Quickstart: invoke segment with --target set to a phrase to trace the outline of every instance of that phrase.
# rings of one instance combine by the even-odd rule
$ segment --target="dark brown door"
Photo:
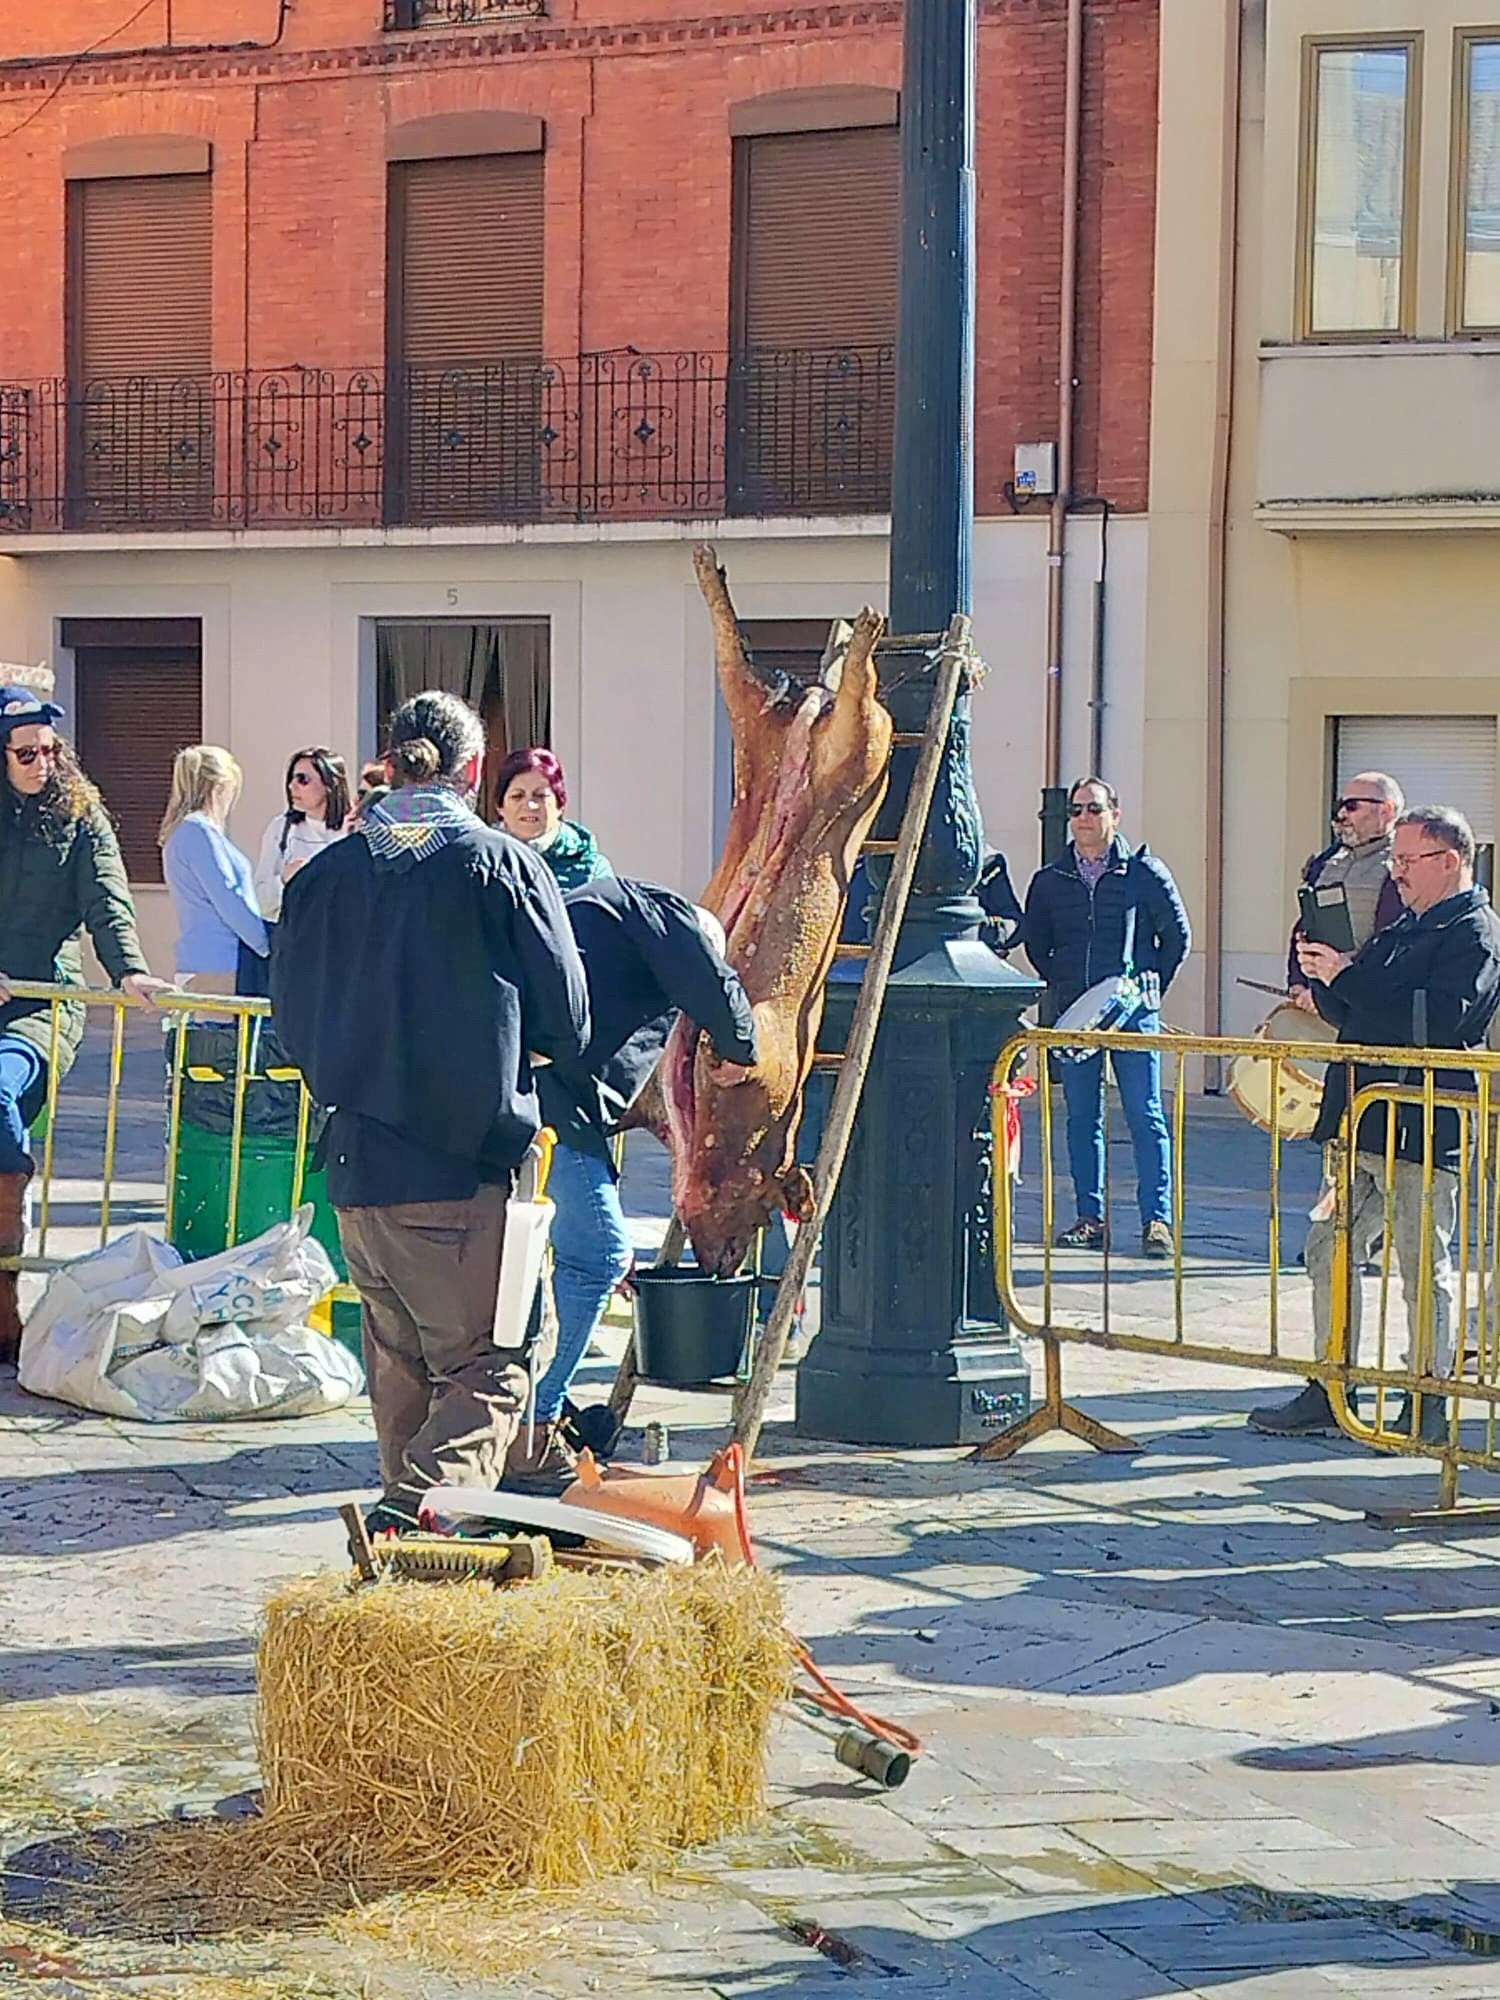
[[[173,760],[178,750],[203,739],[201,635],[198,620],[86,620],[63,620],[62,642],[73,649],[75,666],[76,743],[83,768],[98,787],[117,828],[130,881],[159,884],[163,875],[156,833],[168,798]]]
[[[731,497],[736,511],[751,513],[884,509],[889,505],[897,306],[899,135],[895,126],[740,137],[735,145],[730,390]]]
[[[80,181],[69,184],[69,426],[71,511],[75,526],[191,525],[215,518],[216,400],[212,372],[211,243],[211,176],[195,174]]]
[[[393,435],[405,440],[390,501],[394,518],[414,523],[535,517],[540,486],[543,318],[543,153],[399,162],[391,170],[389,299]]]

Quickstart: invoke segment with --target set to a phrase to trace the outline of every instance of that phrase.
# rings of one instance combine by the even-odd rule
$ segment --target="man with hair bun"
[[[485,744],[480,718],[454,694],[428,691],[405,703],[392,722],[387,765],[392,791],[365,804],[350,834],[288,882],[273,953],[272,992],[280,1038],[329,1116],[325,1137],[328,1178],[351,1276],[362,1297],[364,1353],[385,1491],[369,1518],[372,1530],[413,1527],[422,1495],[433,1484],[496,1486],[529,1389],[523,1349],[498,1349],[492,1339],[505,1211],[516,1173],[542,1124],[531,1060],[576,1060],[589,1041],[585,975],[560,893],[543,861],[474,814]]]

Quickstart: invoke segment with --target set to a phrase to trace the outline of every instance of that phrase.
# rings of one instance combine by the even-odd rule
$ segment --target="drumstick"
[[[1236,984],[1261,992],[1285,998],[1290,998],[1290,990],[1268,983],[1243,977],[1237,977]]]

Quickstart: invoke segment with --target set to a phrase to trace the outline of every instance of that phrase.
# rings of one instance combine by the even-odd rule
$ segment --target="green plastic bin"
[[[185,1258],[198,1259],[217,1254],[225,1249],[232,1161],[232,1135],[215,1133],[182,1121],[176,1160],[172,1244]],[[242,1141],[235,1242],[246,1242],[291,1216],[297,1142],[292,1137],[246,1134]],[[304,1177],[301,1200],[315,1204],[313,1235],[328,1253],[341,1279],[347,1278],[335,1213],[329,1201],[325,1174],[308,1170]]]

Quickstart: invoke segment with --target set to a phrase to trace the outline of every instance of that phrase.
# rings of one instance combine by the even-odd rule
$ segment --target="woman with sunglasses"
[[[325,847],[344,836],[351,809],[350,790],[344,760],[326,748],[317,746],[295,752],[287,766],[284,788],[286,804],[266,828],[255,873],[255,887],[261,913],[269,925],[279,921],[284,888],[294,875]]]
[[[34,1166],[28,1130],[46,1104],[54,1047],[50,1003],[11,997],[10,979],[83,987],[81,940],[85,929],[111,981],[134,999],[149,1000],[166,985],[150,975],[137,933],[135,915],[117,837],[99,795],[54,727],[64,710],[25,684],[0,687],[0,992],[0,1255],[17,1256],[24,1246],[26,1191]],[[16,1361],[21,1333],[15,1272],[0,1270],[0,1363]],[[69,1003],[58,1010],[55,1062],[59,1079],[72,1065],[86,1029],[86,1008]]]

